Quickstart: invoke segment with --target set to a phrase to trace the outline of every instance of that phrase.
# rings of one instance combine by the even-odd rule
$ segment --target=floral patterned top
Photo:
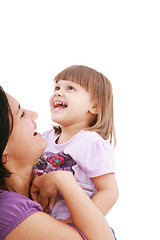
[[[110,173],[114,173],[114,156],[113,149],[109,142],[103,139],[100,135],[95,132],[91,131],[86,131],[82,130],[74,136],[67,142],[63,144],[57,144],[56,141],[59,136],[55,134],[53,129],[44,133],[43,136],[47,141],[47,147],[45,151],[42,155],[40,159],[35,162],[33,172],[35,177],[40,175],[45,174],[51,171],[66,170],[72,172],[76,180],[84,190],[90,198],[97,192],[97,190],[91,178]],[[54,218],[59,219],[66,219],[70,217],[70,214],[63,198],[61,194],[58,195],[57,201],[53,209],[51,214]]]

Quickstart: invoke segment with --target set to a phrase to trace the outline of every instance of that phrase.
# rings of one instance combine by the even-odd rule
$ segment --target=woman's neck
[[[27,171],[22,171],[19,173],[12,173],[9,178],[6,178],[6,184],[9,190],[9,191],[16,192],[23,195],[27,197],[29,197],[29,193],[31,177],[31,171],[28,171],[28,174]]]

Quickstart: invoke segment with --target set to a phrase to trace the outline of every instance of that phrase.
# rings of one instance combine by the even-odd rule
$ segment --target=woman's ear
[[[5,164],[8,160],[8,156],[6,148],[5,149],[2,156],[2,164]]]

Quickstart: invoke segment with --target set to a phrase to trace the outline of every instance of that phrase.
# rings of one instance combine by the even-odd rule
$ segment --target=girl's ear
[[[98,112],[97,104],[93,104],[90,109],[89,111],[90,113],[95,115],[99,113]]]

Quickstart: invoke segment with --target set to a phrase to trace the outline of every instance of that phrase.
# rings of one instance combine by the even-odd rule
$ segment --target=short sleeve
[[[42,211],[42,210],[41,206],[37,203],[33,201],[28,198],[17,193],[9,192],[1,192],[0,195],[0,240],[5,239],[10,232],[15,228],[28,217],[32,214],[38,211]]]
[[[114,171],[114,156],[112,148],[109,143],[99,140],[95,142],[94,142],[88,147],[88,151],[86,153],[83,158],[85,159],[84,164],[82,167],[89,177],[94,177],[109,173],[113,173]]]
[[[83,133],[79,139],[79,143],[78,141],[75,145],[74,151],[72,148],[72,155],[77,163],[85,172],[89,178],[96,177],[101,175],[110,173],[114,173],[114,167],[115,163],[114,152],[112,147],[110,143],[106,140],[105,140],[98,134],[95,132],[88,131],[84,132]],[[78,144],[78,149],[77,147]]]

